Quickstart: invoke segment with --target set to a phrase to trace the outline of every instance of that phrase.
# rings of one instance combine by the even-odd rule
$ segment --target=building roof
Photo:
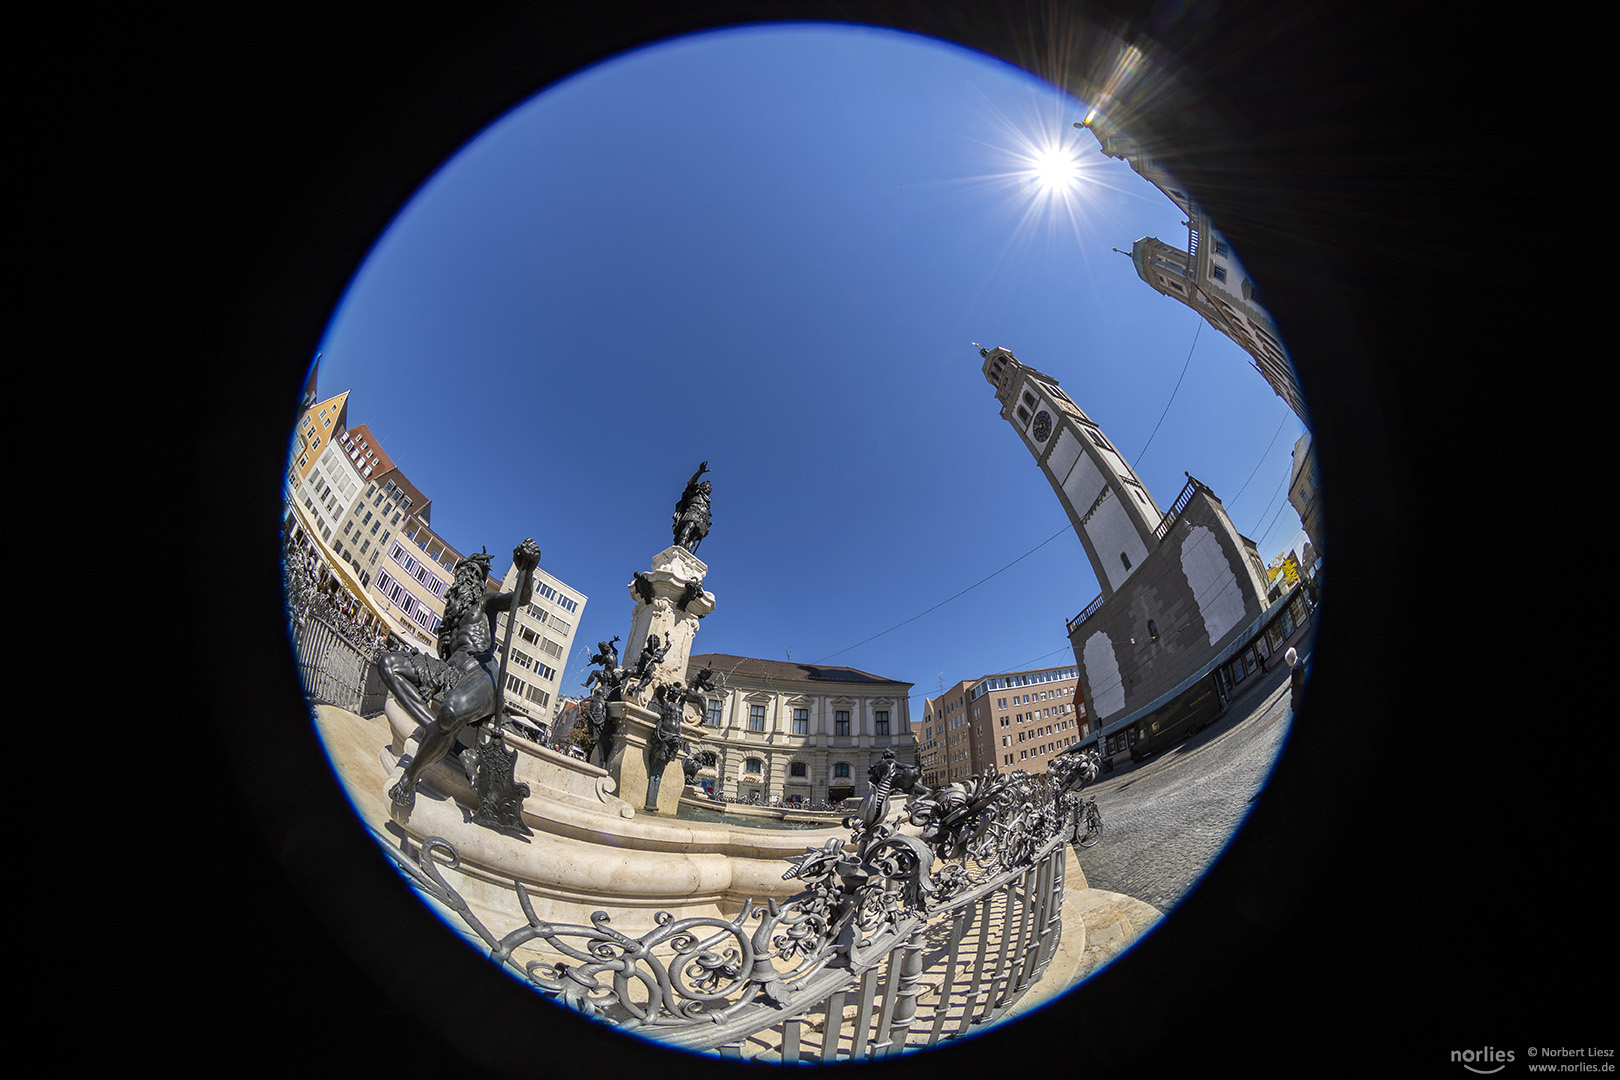
[[[380,475],[396,468],[395,464],[379,443],[367,424],[362,423],[349,429],[344,433],[357,449],[363,447],[358,457],[351,453],[351,458],[362,471],[364,466],[370,464],[373,475]]]
[[[374,471],[369,480],[384,488],[391,480],[395,487],[402,489],[404,496],[410,498],[412,504],[408,511],[409,515],[426,524],[430,524],[431,500],[411,483],[396,464],[393,468],[383,471]]]
[[[879,676],[847,667],[741,657],[730,654],[707,653],[690,656],[689,670],[708,666],[726,675],[737,674],[773,679],[865,685],[888,685],[908,688],[914,684],[900,680]]]

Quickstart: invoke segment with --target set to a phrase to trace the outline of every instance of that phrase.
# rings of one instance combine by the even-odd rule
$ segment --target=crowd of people
[[[289,540],[283,554],[284,581],[290,617],[295,621],[301,621],[311,614],[317,614],[353,645],[372,658],[385,647],[388,635],[382,625],[369,618],[366,608],[344,588],[339,580],[313,550]]]

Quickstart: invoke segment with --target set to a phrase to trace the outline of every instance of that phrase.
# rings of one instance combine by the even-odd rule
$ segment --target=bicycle
[[[1075,843],[1082,847],[1092,847],[1100,838],[1103,827],[1102,818],[1094,797],[1085,801],[1078,816],[1076,828],[1077,836]]]

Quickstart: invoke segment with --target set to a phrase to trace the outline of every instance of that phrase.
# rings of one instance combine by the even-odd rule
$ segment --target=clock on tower
[[[995,387],[1003,417],[1018,433],[1061,502],[1086,551],[1104,595],[1111,595],[1143,560],[1154,545],[1154,534],[1163,515],[1133,470],[1098,427],[1062,390],[1056,379],[1019,362],[1009,351],[999,347],[981,350],[983,376]]]

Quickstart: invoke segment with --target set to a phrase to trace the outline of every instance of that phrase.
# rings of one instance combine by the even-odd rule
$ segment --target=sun
[[[1061,196],[1076,192],[1080,185],[1082,177],[1078,154],[1074,145],[1053,145],[1038,151],[1033,157],[1029,174],[1035,185],[1045,194]]]

